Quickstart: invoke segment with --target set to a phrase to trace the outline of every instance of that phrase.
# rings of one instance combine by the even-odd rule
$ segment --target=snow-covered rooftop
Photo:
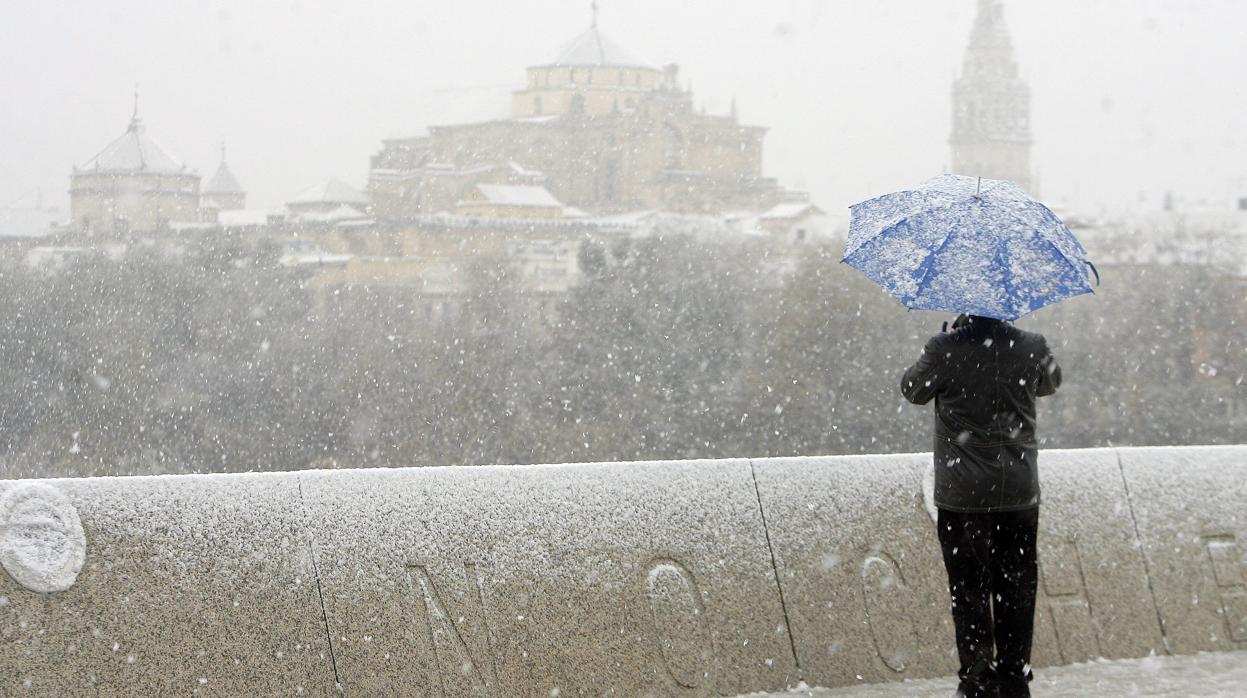
[[[559,114],[550,114],[546,115],[531,116],[506,119],[506,121],[535,124],[538,123],[549,123],[561,120],[563,116]]]
[[[619,45],[600,32],[595,25],[565,44],[551,64],[557,66],[608,66],[649,68],[647,64],[637,59]]]
[[[286,202],[290,204],[339,203],[353,205],[367,205],[369,201],[368,197],[362,192],[336,179],[330,179],[321,183],[305,189]]]
[[[524,185],[509,185],[481,184],[476,187],[490,204],[529,207],[563,207],[561,203],[545,187]]]
[[[220,225],[224,227],[235,227],[262,226],[267,224],[272,213],[266,210],[257,210],[242,209],[238,210],[224,210],[219,212],[217,219]]]
[[[203,232],[216,230],[219,226],[215,223],[211,222],[195,221],[173,221],[168,223],[169,229],[174,232]]]
[[[301,215],[300,219],[305,221],[318,222],[327,222],[334,223],[344,221],[366,219],[367,215],[359,209],[353,206],[347,204],[343,204],[331,210],[323,213],[317,212],[309,212]]]
[[[293,252],[282,256],[278,262],[283,266],[323,266],[328,265],[341,266],[347,264],[353,259],[353,255],[328,253],[318,250],[306,252]]]
[[[206,182],[201,190],[202,194],[244,194],[245,191],[223,160],[219,167],[210,179]]]
[[[525,177],[540,178],[544,178],[544,174],[542,171],[529,169],[514,161],[509,161],[508,165],[517,175]]]
[[[808,213],[819,214],[823,213],[818,207],[811,203],[806,201],[794,201],[790,202],[781,202],[760,215],[760,219],[793,219],[801,217]]]
[[[159,145],[146,134],[146,130],[139,119],[134,118],[124,133],[78,169],[111,172],[181,173],[186,171],[186,165]]]

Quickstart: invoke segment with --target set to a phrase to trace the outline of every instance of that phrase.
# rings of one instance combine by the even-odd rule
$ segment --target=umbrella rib
[[[1054,248],[1058,253],[1067,263],[1076,268],[1081,269],[1082,267],[1071,260],[1069,258],[1054,242],[1045,235],[1041,235],[1043,240]],[[1010,209],[1006,208],[1005,211],[1016,221],[1026,227],[1034,230],[1038,233],[1038,229],[1031,223],[1027,221]],[[1052,212],[1045,206],[1044,208],[1048,210],[1050,214]],[[1065,226],[1062,222],[1061,226]],[[1055,214],[1052,215],[1055,219]],[[1059,219],[1056,220],[1060,223]],[[1040,202],[1034,202],[1038,204]]]
[[[911,301],[916,300],[930,276],[933,264],[933,260],[941,253],[958,230],[953,228],[941,243],[939,247],[929,254],[922,264],[923,276],[919,281],[914,292],[910,298]]]
[[[1007,313],[1013,314],[1018,309],[1013,307],[1014,288],[1010,280],[1009,268],[1006,264],[1006,252],[1007,240],[1003,239],[998,243],[995,257],[997,266],[1004,271],[1002,278],[1006,297],[1005,307]]]
[[[1082,273],[1085,277],[1086,273],[1084,269],[1085,266],[1079,266],[1068,259],[1060,249],[1052,241],[1045,238],[1044,242],[1050,246],[1073,268],[1077,271]],[[1094,294],[1094,290],[1088,280],[1086,283],[1088,291],[1086,291]]]

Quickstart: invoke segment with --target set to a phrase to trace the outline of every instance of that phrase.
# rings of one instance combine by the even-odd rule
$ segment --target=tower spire
[[[595,29],[597,28],[598,10],[598,5],[596,0],[591,0],[591,13],[592,17],[591,22],[591,28]]]
[[[1033,173],[1031,167],[1030,90],[1020,73],[1006,24],[1001,0],[977,0],[978,11],[971,30],[963,61],[961,73],[953,82],[953,127],[950,143],[952,147],[952,171],[967,175],[1010,180],[1033,193]]]

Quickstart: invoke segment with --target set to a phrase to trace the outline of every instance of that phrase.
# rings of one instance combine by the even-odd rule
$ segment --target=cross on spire
[[[139,94],[138,85],[136,82],[133,95],[133,108],[130,129],[132,130],[137,128],[139,123],[138,113],[139,103]]]

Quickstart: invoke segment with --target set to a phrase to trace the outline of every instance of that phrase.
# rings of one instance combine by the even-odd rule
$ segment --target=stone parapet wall
[[[599,695],[708,696],[779,690],[798,683],[829,686],[949,674],[955,669],[952,631],[929,494],[930,455],[323,471],[0,482],[0,695],[265,695],[542,696]],[[1044,451],[1041,455],[1043,498],[1035,659],[1037,665],[1247,647],[1247,446]]]

